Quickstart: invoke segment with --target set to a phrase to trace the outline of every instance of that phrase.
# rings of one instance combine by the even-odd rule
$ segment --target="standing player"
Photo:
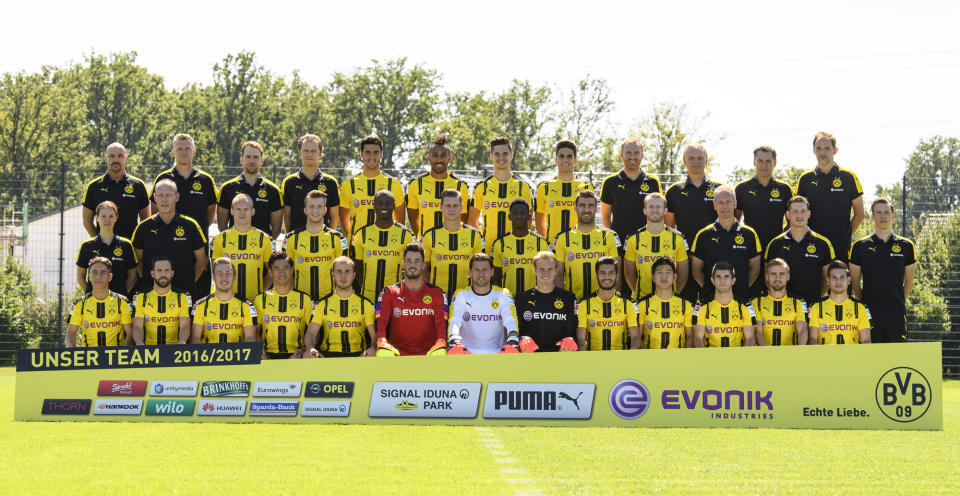
[[[807,314],[807,305],[802,299],[789,296],[787,291],[788,281],[791,277],[791,270],[786,261],[780,258],[775,258],[768,261],[765,266],[766,293],[755,299],[752,304],[757,316],[759,331],[755,333],[762,336],[762,344],[774,346],[789,345],[805,345],[808,341]]]
[[[137,294],[134,299],[134,310],[132,324],[133,341],[136,345],[185,344],[189,338],[191,330],[190,311],[192,304],[190,294],[173,289],[171,284],[174,276],[173,264],[169,257],[159,256],[151,260],[150,273],[154,282],[151,290]]]
[[[88,269],[92,290],[75,303],[68,319],[68,325],[65,341],[66,348],[77,346],[77,334],[80,330],[79,346],[116,346],[133,344],[129,301],[123,295],[110,291],[109,284],[111,276],[111,261],[104,257],[95,257],[90,262]]]
[[[648,349],[682,348],[691,346],[693,329],[692,319],[693,305],[675,294],[674,289],[678,276],[676,266],[672,259],[665,257],[659,257],[650,264],[654,291],[639,300],[637,304],[644,347]]]
[[[447,169],[452,158],[446,134],[441,134],[434,140],[429,149],[427,157],[430,165],[430,170],[415,177],[407,187],[407,216],[414,234],[418,238],[427,231],[444,223],[441,208],[441,193],[450,188],[458,191],[463,199],[469,198],[469,191],[467,183],[450,173]],[[461,212],[461,222],[468,222],[468,202],[464,201]]]
[[[457,190],[445,190],[441,195],[443,223],[425,233],[421,239],[421,243],[425,252],[425,268],[430,283],[444,289],[444,295],[451,297],[459,288],[467,286],[469,274],[469,260],[475,254],[483,251],[483,239],[479,231],[462,223],[460,219],[462,200]]]
[[[717,187],[714,199],[716,214],[716,221],[701,229],[694,238],[691,261],[693,277],[700,286],[700,301],[706,301],[714,296],[710,275],[715,264],[721,260],[731,263],[736,273],[747,274],[746,278],[741,277],[735,284],[733,290],[736,298],[740,301],[748,301],[751,295],[750,289],[759,276],[761,263],[761,249],[756,232],[752,228],[740,224],[734,215],[736,201],[733,189],[725,185]]]
[[[94,223],[95,210],[103,201],[110,201],[118,206],[119,214],[114,231],[115,234],[129,239],[139,221],[144,220],[150,216],[150,204],[145,185],[142,180],[126,173],[125,167],[128,157],[125,147],[119,143],[112,143],[107,147],[104,159],[108,169],[104,175],[89,182],[86,187],[82,202],[83,225],[90,236],[95,237],[98,231]]]
[[[848,296],[850,279],[847,264],[836,259],[828,265],[828,280],[829,294],[811,307],[809,323],[809,344],[842,344],[871,343],[871,313],[861,302]]]
[[[772,239],[784,231],[784,217],[788,207],[787,202],[793,195],[792,187],[788,184],[772,177],[776,164],[776,150],[768,146],[760,146],[754,150],[755,176],[738,184],[735,188],[735,192],[737,204],[736,217],[755,230],[759,236],[761,247],[765,248]]]
[[[459,290],[451,300],[448,336],[449,354],[475,354],[520,353],[516,313],[513,299],[508,291],[496,286],[491,285],[493,266],[491,257],[483,252],[472,256],[469,263],[471,282],[471,286]]]
[[[618,350],[643,348],[638,319],[638,309],[633,302],[619,295],[615,289],[617,274],[617,259],[612,256],[603,256],[596,263],[597,292],[578,302],[578,315],[577,342],[581,350]]]
[[[557,143],[554,161],[557,165],[557,176],[553,179],[541,182],[536,189],[536,210],[535,217],[536,231],[551,244],[559,234],[570,229],[575,218],[575,197],[578,192],[585,189],[593,190],[593,186],[589,182],[576,178],[574,174],[574,165],[578,162],[577,153],[577,146],[572,141],[562,140]]]
[[[308,328],[305,343],[306,350],[305,357],[345,357],[374,356],[377,350],[373,345],[376,331],[375,324],[375,310],[371,301],[355,293],[353,289],[355,262],[348,257],[340,256],[333,263],[334,292],[321,299],[317,304]]]
[[[269,271],[274,287],[256,296],[254,300],[254,308],[260,319],[258,335],[263,342],[265,355],[269,359],[297,358],[302,355],[305,329],[311,318],[313,306],[308,294],[294,290],[293,261],[286,253],[279,251],[271,254],[268,260]]]
[[[490,156],[494,169],[493,174],[475,185],[473,193],[473,203],[469,210],[470,214],[468,224],[480,230],[485,240],[491,240],[486,250],[491,250],[493,241],[506,234],[508,227],[508,215],[510,202],[516,198],[521,198],[533,205],[530,185],[511,173],[511,162],[514,156],[509,138],[499,137],[490,141],[491,151]],[[482,228],[479,222],[482,218]]]
[[[213,240],[213,258],[228,257],[234,265],[237,275],[233,291],[241,299],[251,301],[266,288],[270,286],[270,280],[267,268],[269,259],[272,253],[271,238],[267,234],[251,225],[254,207],[253,199],[245,193],[240,193],[233,197],[231,208],[231,215],[235,222],[234,226],[218,234]]]
[[[395,204],[393,194],[385,190],[380,190],[374,198],[373,209],[376,215],[375,222],[360,228],[354,236],[352,245],[353,257],[357,262],[358,273],[357,278],[360,282],[360,295],[371,301],[375,301],[382,289],[399,281],[403,247],[413,241],[413,234],[402,225],[395,222],[393,215]]]
[[[305,199],[306,226],[301,230],[287,234],[285,251],[295,263],[295,287],[300,291],[307,293],[314,302],[332,292],[332,261],[343,254],[347,244],[342,234],[324,226],[327,195],[320,190],[311,190]]]
[[[736,279],[736,270],[732,264],[726,261],[718,261],[712,268],[711,275],[712,299],[694,309],[692,321],[694,325],[693,347],[734,347],[763,345],[763,337],[755,333],[756,319],[754,310],[751,306],[738,302],[734,297],[733,289]]]
[[[301,163],[299,172],[286,176],[281,184],[281,191],[284,223],[287,233],[303,229],[306,225],[307,220],[304,212],[306,195],[311,191],[316,190],[323,192],[327,195],[327,215],[324,222],[332,229],[336,229],[339,223],[339,211],[340,207],[339,184],[335,178],[320,171],[319,166],[323,153],[323,145],[321,139],[313,134],[305,134],[298,139],[298,153]]]
[[[534,273],[533,258],[538,252],[549,249],[549,243],[538,235],[531,233],[529,228],[530,212],[530,206],[525,200],[518,198],[511,202],[508,216],[512,226],[512,232],[506,234],[494,242],[492,252],[494,268],[493,284],[509,289],[512,295],[518,295],[534,285],[536,278]]]
[[[523,352],[542,351],[577,351],[576,335],[577,323],[577,306],[575,297],[572,293],[556,286],[555,279],[557,260],[555,255],[548,251],[541,251],[533,258],[536,275],[536,287],[518,295],[515,301],[519,318],[518,328],[521,338],[520,345]]]
[[[805,300],[809,307],[823,296],[826,283],[826,267],[834,258],[835,254],[829,240],[809,228],[807,222],[810,215],[807,198],[796,196],[789,200],[788,205],[787,216],[790,226],[787,231],[777,236],[768,244],[764,253],[764,260],[783,259],[789,266],[791,275],[787,284],[787,291]]]
[[[838,259],[846,261],[849,254],[852,235],[865,217],[863,201],[863,190],[857,176],[851,171],[839,167],[833,159],[838,150],[835,137],[831,133],[820,132],[815,135],[813,142],[813,150],[819,163],[815,169],[802,175],[797,181],[796,194],[808,198],[811,212],[809,224],[812,229],[829,239]]]
[[[625,239],[646,224],[647,220],[643,211],[646,196],[655,193],[662,193],[661,183],[657,177],[642,170],[643,148],[641,139],[631,136],[621,144],[620,157],[623,163],[623,168],[618,174],[609,176],[603,181],[600,198],[601,219],[603,227],[613,230],[621,239]]]
[[[677,292],[681,291],[686,283],[689,272],[689,264],[687,243],[680,232],[665,225],[666,199],[661,193],[650,193],[644,200],[644,210],[647,224],[625,241],[624,270],[625,279],[634,299],[639,299],[651,294],[654,290],[652,265],[654,261],[664,256],[672,258],[677,276]]]
[[[111,259],[113,264],[110,285],[110,290],[123,295],[129,295],[137,282],[137,261],[135,252],[131,243],[128,239],[115,234],[114,229],[118,216],[118,207],[111,201],[107,200],[96,206],[96,217],[98,232],[94,237],[81,244],[76,262],[77,268],[77,278],[79,285],[85,292],[89,292],[91,288],[86,279],[87,268],[94,257],[101,256]]]
[[[853,294],[864,302],[873,317],[871,336],[872,342],[906,342],[906,300],[912,288],[916,267],[915,246],[909,239],[894,234],[892,230],[895,217],[893,204],[888,199],[880,198],[871,203],[871,213],[876,228],[873,234],[856,242],[851,249],[850,270],[853,287]],[[862,290],[860,284],[861,274],[864,280]]]
[[[583,189],[576,197],[576,211],[578,218],[577,226],[559,235],[556,241],[556,254],[560,263],[556,284],[570,291],[579,299],[587,298],[597,286],[596,273],[594,269],[595,261],[605,256],[617,258],[620,245],[620,241],[616,233],[595,225],[597,202],[595,192]]]
[[[386,190],[392,193],[399,203],[395,206],[394,217],[399,224],[405,224],[405,203],[398,200],[404,198],[402,183],[397,179],[382,172],[380,164],[383,156],[383,142],[378,136],[372,135],[363,138],[360,144],[360,149],[363,166],[361,173],[354,176],[344,182],[340,189],[340,197],[342,204],[340,210],[340,224],[348,240],[352,240],[353,235],[362,227],[368,224],[374,223],[376,215],[372,207],[373,201],[377,191]]]
[[[246,141],[241,147],[241,163],[243,170],[239,176],[225,182],[221,186],[218,203],[217,218],[219,230],[224,231],[235,223],[230,211],[233,199],[241,192],[253,199],[253,213],[252,226],[270,235],[273,240],[280,234],[283,218],[283,206],[279,188],[272,182],[263,177],[260,172],[263,161],[263,146],[254,141]]]
[[[403,260],[404,280],[385,288],[375,304],[377,356],[420,355],[446,355],[446,331],[447,307],[442,289],[424,281],[424,250],[420,245],[412,243],[404,247]]]
[[[257,315],[254,307],[249,301],[238,299],[233,292],[235,273],[233,265],[227,257],[214,259],[212,266],[213,277],[215,285],[215,292],[197,301],[192,310],[193,316],[191,343],[203,343],[252,342],[257,340],[256,331]]]

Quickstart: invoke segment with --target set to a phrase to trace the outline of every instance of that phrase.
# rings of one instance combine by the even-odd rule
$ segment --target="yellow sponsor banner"
[[[17,372],[15,420],[342,423],[657,427],[731,427],[942,430],[941,349],[939,342],[863,345],[622,351],[431,357],[360,358],[263,361],[258,364],[186,366],[130,366],[126,368],[82,368]]]

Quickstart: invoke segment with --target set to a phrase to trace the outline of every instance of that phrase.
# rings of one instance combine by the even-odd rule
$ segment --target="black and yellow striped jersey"
[[[786,295],[781,298],[774,298],[765,294],[753,300],[752,304],[758,321],[762,328],[764,343],[771,346],[792,345],[797,345],[799,337],[796,323],[807,321],[807,308],[805,302],[801,299]]]
[[[486,247],[486,251],[492,249],[492,242],[508,232],[511,226],[508,217],[510,203],[517,198],[525,199],[531,207],[531,211],[535,210],[530,186],[516,175],[512,175],[507,181],[501,181],[491,175],[475,185],[473,193],[473,207],[479,209],[481,214],[481,232],[484,238],[491,241],[491,245]]]
[[[175,344],[179,343],[180,318],[189,318],[192,304],[190,294],[170,289],[163,294],[158,294],[154,288],[148,291],[135,294],[133,318],[143,318],[144,338],[144,344],[148,345],[167,344]]]
[[[651,270],[654,261],[661,257],[671,257],[676,264],[688,259],[687,244],[680,232],[672,228],[667,227],[658,234],[652,234],[645,226],[627,239],[624,244],[625,251],[624,260],[630,260],[636,264],[637,276],[636,290],[632,293],[634,298],[639,299],[651,294],[655,291]],[[676,290],[676,282],[673,289]]]
[[[633,302],[621,296],[617,295],[607,301],[602,300],[597,294],[593,294],[578,302],[578,327],[586,329],[585,350],[619,350],[628,349],[630,345],[629,327],[639,327],[637,307]]]
[[[479,253],[483,250],[483,239],[479,231],[462,223],[460,229],[451,232],[442,225],[426,232],[422,238],[421,243],[424,249],[426,262],[430,264],[429,282],[443,290],[448,302],[459,288],[466,287],[469,283],[469,260],[474,254]]]
[[[202,343],[210,343],[242,342],[245,340],[244,327],[256,325],[257,314],[255,309],[249,301],[241,300],[234,296],[227,301],[222,301],[213,293],[195,302],[193,309],[193,324],[202,326]]]
[[[685,327],[692,327],[693,304],[686,300],[676,295],[667,300],[660,299],[655,293],[651,293],[637,302],[640,323],[644,328],[644,344],[647,349],[685,348],[686,344]]]
[[[435,227],[442,225],[443,221],[441,209],[441,193],[447,189],[454,189],[460,192],[462,204],[461,214],[467,214],[469,202],[469,189],[467,183],[451,174],[445,179],[436,179],[428,173],[423,173],[412,180],[408,186],[406,200],[408,208],[418,210],[418,216],[420,231],[413,234],[418,236]]]
[[[508,289],[512,295],[518,295],[536,285],[536,279],[533,259],[536,254],[541,251],[549,250],[549,244],[544,238],[532,233],[519,238],[511,232],[494,241],[492,252],[493,266],[502,270],[502,287]]]
[[[596,261],[600,258],[606,256],[617,257],[620,246],[620,240],[614,232],[600,227],[595,227],[592,231],[585,233],[575,226],[557,237],[555,246],[557,259],[564,264],[564,287],[580,300],[598,289],[595,268]]]
[[[809,325],[810,329],[818,329],[818,344],[860,344],[860,330],[871,328],[871,315],[867,308],[859,301],[849,297],[842,303],[838,304],[827,297],[811,306]]]
[[[539,183],[536,189],[536,214],[545,214],[547,227],[546,238],[552,245],[559,234],[568,230],[576,224],[577,219],[574,207],[577,194],[584,189],[592,190],[595,188],[589,182],[579,179],[564,181],[556,177],[550,180]]]
[[[332,293],[317,303],[311,322],[320,325],[321,329],[316,348],[322,352],[327,351],[337,353],[352,353],[361,352],[370,346],[371,342],[367,327],[375,324],[375,313],[373,304],[367,299],[353,293],[348,298],[342,298],[335,293]]]
[[[230,259],[235,269],[236,275],[233,287],[234,293],[244,300],[249,300],[264,291],[264,271],[272,251],[271,237],[259,229],[251,228],[246,233],[241,233],[233,227],[219,233],[212,241],[212,256],[214,260],[224,256]]]
[[[105,300],[99,300],[89,293],[75,302],[69,317],[69,324],[77,326],[80,333],[76,346],[119,346],[124,344],[126,339],[126,332],[123,326],[132,324],[129,302],[127,298],[115,292],[110,292]]]
[[[340,187],[340,207],[350,210],[349,220],[350,224],[350,232],[346,233],[348,242],[360,228],[368,224],[374,223],[376,214],[372,207],[376,193],[381,190],[388,190],[394,195],[396,208],[405,205],[404,198],[403,185],[398,179],[382,172],[374,177],[368,177],[360,173],[343,182]]]
[[[279,294],[274,288],[256,296],[254,300],[254,308],[259,319],[261,340],[267,353],[292,353],[296,350],[302,348],[305,330],[310,320],[314,305],[307,294],[296,290],[292,290],[285,294]]]
[[[381,229],[375,224],[368,224],[357,231],[353,238],[353,257],[363,268],[363,276],[360,282],[360,292],[363,297],[374,302],[380,292],[385,287],[400,281],[404,247],[415,240],[412,233],[398,222],[386,229]]]
[[[313,234],[305,229],[296,231],[287,235],[285,251],[294,262],[295,289],[307,293],[315,302],[333,291],[332,272],[333,260],[339,256],[343,255],[347,248],[346,238],[340,232],[324,227],[323,231]]]
[[[756,319],[754,310],[751,306],[742,304],[733,298],[728,304],[724,305],[714,299],[694,309],[693,316],[693,325],[705,325],[704,342],[704,347],[740,347],[745,345],[744,327],[748,325],[756,326]]]

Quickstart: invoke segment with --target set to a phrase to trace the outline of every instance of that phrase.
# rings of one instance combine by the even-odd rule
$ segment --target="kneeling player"
[[[790,278],[790,268],[785,260],[781,258],[775,258],[766,262],[765,271],[766,293],[755,299],[753,305],[757,318],[760,331],[755,333],[759,337],[758,344],[775,346],[786,345],[807,345],[808,336],[806,303],[801,299],[787,295],[787,284]]]
[[[260,320],[259,335],[264,344],[264,351],[267,358],[274,359],[299,358],[303,351],[302,346],[305,328],[310,320],[313,305],[308,294],[294,289],[293,262],[289,255],[281,250],[269,256],[267,266],[269,275],[273,282],[273,288],[256,296],[254,300],[254,307]]]
[[[609,256],[603,256],[596,262],[595,267],[597,281],[599,288],[597,292],[586,297],[578,303],[578,318],[577,341],[581,350],[609,350],[638,349],[642,347],[642,343],[638,321],[638,312],[635,304],[617,293],[615,289],[617,278],[617,265],[616,258]]]
[[[692,326],[692,304],[674,293],[675,284],[678,276],[676,266],[673,260],[667,257],[659,257],[652,262],[651,269],[654,292],[642,298],[637,302],[644,346],[649,349],[683,348],[690,345],[693,331]]]
[[[555,285],[555,280],[558,262],[555,255],[548,251],[540,251],[532,258],[536,279],[535,287],[517,296],[515,302],[519,318],[518,329],[521,338],[520,345],[523,352],[544,351],[577,351],[578,347],[575,340],[577,327],[576,300],[572,293]]]
[[[446,355],[446,330],[447,308],[443,291],[438,287],[424,281],[424,248],[417,244],[411,243],[404,248],[403,259],[403,280],[384,289],[375,305],[376,327],[376,356],[419,355],[431,354]]]
[[[514,301],[507,290],[491,285],[493,270],[492,257],[483,253],[473,254],[469,262],[471,286],[458,290],[451,302],[448,342],[450,354],[470,354],[516,353],[520,352]]]
[[[355,276],[355,263],[349,257],[341,256],[333,261],[334,292],[321,299],[317,304],[307,331],[305,357],[341,357],[374,356],[377,349],[372,345],[375,332],[375,314],[373,304],[367,299],[355,293],[353,287]]]
[[[862,303],[848,296],[848,289],[850,281],[848,266],[840,261],[834,260],[827,267],[829,295],[813,305],[810,311],[809,344],[844,344],[871,343],[871,332],[870,313]]]
[[[212,269],[216,292],[198,300],[194,305],[193,312],[194,317],[190,343],[203,343],[252,342],[256,341],[256,313],[250,301],[238,299],[233,292],[235,270],[229,258],[221,257],[213,261]]]
[[[107,258],[98,256],[91,259],[88,265],[88,273],[92,291],[75,303],[69,317],[69,323],[65,340],[66,347],[73,347],[77,345],[77,331],[81,330],[79,346],[116,346],[133,344],[129,303],[126,297],[109,290],[109,284],[112,277],[112,262]]]
[[[753,308],[734,299],[733,288],[736,278],[735,269],[729,262],[720,261],[713,265],[710,279],[714,288],[714,295],[713,299],[695,309],[693,314],[694,334],[694,347],[728,347],[753,346],[757,344],[755,336],[756,319]]]

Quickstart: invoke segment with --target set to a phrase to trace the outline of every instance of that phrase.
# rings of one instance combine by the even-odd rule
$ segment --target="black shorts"
[[[266,352],[266,356],[270,359],[286,359],[290,358],[293,354],[294,353]]]
[[[897,315],[889,316],[873,316],[871,332],[871,343],[894,343],[907,341],[906,322],[906,317]]]
[[[320,353],[326,358],[354,357],[358,357],[362,355],[363,351],[344,353],[345,352],[321,351]]]

